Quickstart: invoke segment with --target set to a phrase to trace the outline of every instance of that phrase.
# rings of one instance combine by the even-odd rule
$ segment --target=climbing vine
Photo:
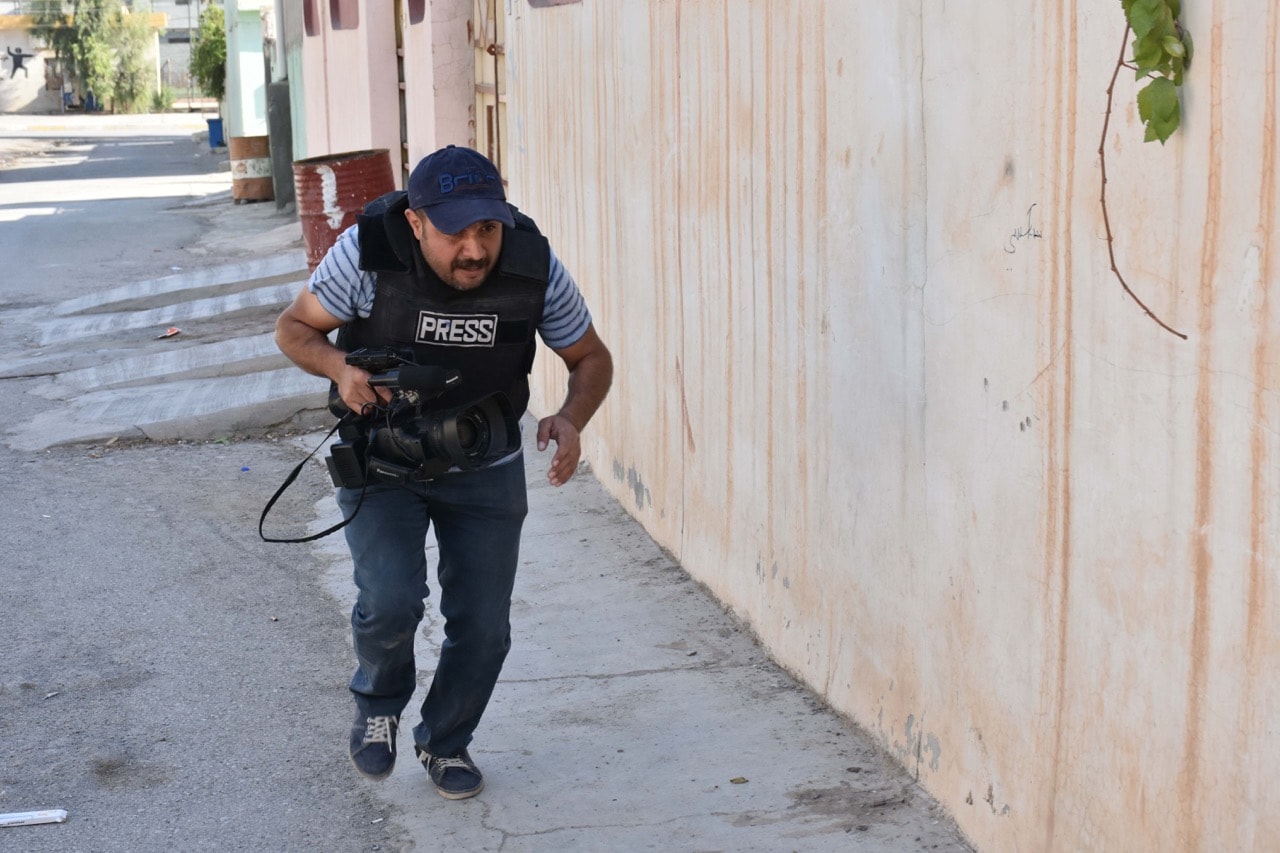
[[[1127,23],[1119,57],[1107,91],[1107,105],[1099,150],[1102,175],[1101,201],[1111,268],[1126,294],[1159,326],[1186,341],[1187,336],[1171,327],[1157,316],[1132,290],[1120,271],[1116,260],[1106,196],[1106,139],[1113,106],[1115,88],[1121,71],[1126,68],[1134,72],[1137,80],[1148,80],[1137,96],[1139,117],[1146,128],[1144,141],[1158,141],[1163,145],[1179,127],[1181,118],[1179,91],[1193,55],[1192,38],[1180,24],[1181,0],[1121,0]],[[1132,57],[1127,56],[1131,46]]]

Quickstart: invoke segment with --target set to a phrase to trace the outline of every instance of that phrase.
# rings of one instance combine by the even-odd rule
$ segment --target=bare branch
[[[1126,294],[1159,326],[1174,335],[1184,340],[1188,339],[1187,335],[1176,330],[1159,318],[1131,289],[1120,271],[1116,260],[1113,236],[1110,223],[1106,191],[1107,180],[1106,163],[1106,142],[1113,105],[1114,91],[1121,69],[1128,67],[1124,60],[1131,28],[1126,26],[1119,59],[1107,90],[1107,105],[1098,153],[1101,165],[1101,204],[1111,269]]]

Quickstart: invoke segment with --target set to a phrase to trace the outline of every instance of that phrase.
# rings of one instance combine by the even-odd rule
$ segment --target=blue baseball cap
[[[478,221],[495,220],[514,228],[514,221],[507,203],[501,178],[496,167],[488,158],[473,149],[449,145],[423,158],[413,170],[408,182],[408,202],[411,209],[423,211],[434,226],[443,233],[456,234]]]

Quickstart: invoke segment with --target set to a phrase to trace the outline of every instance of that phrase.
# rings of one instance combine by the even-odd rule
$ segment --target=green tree
[[[113,105],[117,110],[128,112],[143,112],[149,107],[156,88],[154,68],[146,62],[147,48],[154,38],[153,32],[145,14],[135,5],[134,11],[117,16],[112,27],[113,43],[116,47],[114,72],[110,89]]]
[[[78,38],[78,33],[74,20],[74,14],[69,11],[68,5],[61,0],[33,0],[28,10],[33,19],[32,36],[43,43],[54,52],[55,58],[65,73],[78,78],[79,74],[75,58],[75,48]]]
[[[120,0],[31,0],[29,11],[33,18],[32,35],[52,50],[59,64],[78,85],[82,97],[91,92],[99,102],[111,101],[113,110],[130,111],[140,109],[148,103],[153,85],[143,60],[152,34],[142,4],[132,13]]]
[[[224,11],[221,7],[211,3],[201,14],[199,25],[192,47],[190,71],[204,93],[220,102],[224,99],[226,75],[226,43]]]
[[[92,8],[86,8],[76,14],[75,20],[85,22],[80,27],[80,37],[73,50],[80,81],[87,92],[91,92],[100,103],[105,103],[111,88],[114,61],[108,25],[110,10],[103,8],[111,3],[118,4],[120,0],[103,0]]]

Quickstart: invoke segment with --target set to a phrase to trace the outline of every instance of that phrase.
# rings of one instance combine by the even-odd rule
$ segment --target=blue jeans
[[[431,481],[405,485],[370,485],[355,519],[343,529],[352,555],[358,596],[350,618],[358,667],[349,685],[359,709],[365,716],[400,715],[417,686],[414,641],[428,595],[425,539],[432,523],[439,550],[437,573],[445,637],[433,680],[421,708],[422,722],[414,728],[414,743],[432,754],[451,756],[467,746],[482,717],[510,647],[509,613],[527,499],[523,460],[519,459],[479,471],[449,473]],[[336,497],[345,517],[352,516],[361,491],[339,487]]]

